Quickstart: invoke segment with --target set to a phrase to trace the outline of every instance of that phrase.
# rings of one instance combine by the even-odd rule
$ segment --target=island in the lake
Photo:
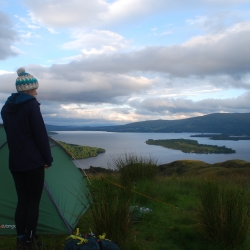
[[[230,148],[226,148],[225,146],[209,145],[205,144],[199,144],[196,140],[182,139],[172,139],[156,140],[150,139],[146,141],[146,144],[151,145],[157,145],[177,150],[180,150],[185,153],[189,153],[208,154],[227,154],[236,153],[236,151]]]
[[[58,134],[58,133],[51,131],[47,131],[48,136],[50,136]]]
[[[66,143],[61,141],[55,141],[59,144],[68,152],[76,159],[82,159],[92,157],[94,157],[101,153],[105,153],[106,152],[105,149],[94,147],[84,146],[73,144]]]
[[[236,135],[222,134],[195,134],[197,135],[192,135],[189,137],[206,137],[212,140],[231,140],[235,141],[244,140],[250,140],[250,136],[248,135],[244,135],[240,136]]]

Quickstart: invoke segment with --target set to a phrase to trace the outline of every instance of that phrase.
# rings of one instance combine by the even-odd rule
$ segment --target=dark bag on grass
[[[83,235],[79,234],[79,229],[77,229],[76,235],[72,235],[68,236],[64,245],[64,250],[120,250],[120,248],[113,242],[111,240],[105,239],[105,234],[95,237],[93,233],[92,232],[88,235]]]

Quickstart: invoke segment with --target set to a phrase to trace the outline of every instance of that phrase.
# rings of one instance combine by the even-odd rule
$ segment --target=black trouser
[[[36,233],[37,224],[39,215],[39,206],[41,198],[43,188],[44,180],[44,167],[40,167],[38,168],[21,172],[12,172],[15,184],[18,199],[15,216],[15,219],[17,234],[20,235],[26,234],[28,238],[32,238]]]

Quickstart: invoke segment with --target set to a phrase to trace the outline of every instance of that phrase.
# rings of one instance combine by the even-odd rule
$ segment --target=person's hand
[[[49,166],[45,164],[44,167],[44,168],[49,169]]]

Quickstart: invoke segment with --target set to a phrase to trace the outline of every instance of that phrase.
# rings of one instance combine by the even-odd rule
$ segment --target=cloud
[[[53,28],[78,26],[80,25],[85,27],[93,25],[100,21],[103,14],[107,11],[108,5],[104,0],[95,0],[91,1],[83,0],[82,1],[76,0],[70,0],[72,1],[64,0],[52,0],[54,1],[47,0],[43,1],[35,0],[26,0],[25,3],[29,7],[30,11],[30,15],[32,19],[37,21],[45,25],[55,27]]]
[[[215,88],[220,88],[225,89],[232,88],[250,90],[250,52],[248,48],[250,43],[250,22],[242,22],[228,29],[219,35],[208,35],[196,37],[181,45],[146,47],[142,49],[128,52],[104,53],[91,53],[79,56],[76,61],[63,64],[55,64],[50,67],[44,67],[33,65],[28,66],[28,70],[41,81],[40,95],[43,100],[52,100],[69,103],[113,103],[117,104],[121,102],[122,98],[126,100],[134,95],[147,94],[152,96],[150,92],[155,91],[156,94],[163,93],[165,88],[176,89],[176,93],[180,95],[179,89],[195,87],[202,89],[206,85]],[[86,43],[86,48],[90,47],[92,43],[99,34],[105,36],[100,38],[107,47],[110,42],[114,49],[120,50],[119,46],[115,47],[111,41],[114,37],[114,44],[119,42],[126,44],[126,41],[116,33],[97,30],[84,39],[84,32],[79,35],[79,43],[74,44],[75,48],[81,48],[82,44]],[[7,74],[0,76],[0,83],[8,83],[0,88],[6,93],[12,91],[16,75],[14,74]],[[98,48],[98,41],[92,45]]]
[[[46,100],[52,100],[67,103],[119,103],[119,99],[122,97],[131,95],[133,93],[142,93],[154,84],[154,80],[141,76],[133,76],[117,74],[108,74],[100,72],[83,72],[73,65],[53,65],[52,67],[48,68],[33,65],[26,67],[26,71],[36,77],[40,83],[39,92],[39,98]],[[14,83],[15,83],[16,74],[5,74],[0,76],[0,84],[2,92],[13,92]]]
[[[238,11],[221,10],[214,13],[210,13],[209,15],[199,15],[194,17],[190,19],[187,19],[186,22],[189,26],[191,26],[203,29],[206,33],[211,34],[217,34],[223,32],[232,26],[238,23],[243,22],[243,19],[248,20],[249,11],[244,14],[241,11],[240,15]]]
[[[131,42],[126,40],[120,35],[114,32],[113,32],[106,30],[94,30],[90,32],[84,30],[80,30],[78,29],[72,32],[72,37],[73,41],[65,43],[62,46],[63,49],[72,50],[76,49],[81,50],[82,53],[86,55],[94,54],[98,54],[114,52],[122,50],[125,50]]]
[[[107,105],[95,104],[92,105],[76,104],[60,105],[60,107],[57,106],[51,110],[50,106],[54,106],[52,102],[46,102],[45,106],[44,103],[40,106],[43,113],[44,118],[47,124],[56,124],[60,125],[67,124],[86,125],[84,126],[93,125],[103,125],[122,124],[130,122],[135,122],[139,120],[149,119],[153,119],[153,117],[149,115],[142,114],[136,113],[135,109],[128,106],[119,107],[115,107],[111,105]]]
[[[47,27],[47,30],[52,34],[58,34],[60,33],[56,31],[52,28]]]
[[[11,50],[16,54],[26,54],[24,53],[26,52],[22,51],[16,47],[15,46],[11,46]]]
[[[28,17],[24,17],[16,15],[13,16],[17,19],[16,20],[15,29],[19,36],[19,41],[18,46],[27,45],[33,45],[38,43],[38,41],[40,42],[42,38],[40,34],[41,25],[38,24],[34,22]],[[20,49],[16,48],[17,51]],[[20,52],[18,54],[22,53],[24,52]]]
[[[237,98],[217,99],[211,98],[198,101],[194,101],[186,99],[176,98],[147,98],[142,101],[134,100],[129,102],[130,106],[135,108],[139,114],[164,115],[172,114],[195,113],[203,113],[228,112],[235,112],[236,109],[238,113],[239,112],[249,112],[249,105],[250,91],[240,96],[236,97]]]
[[[10,72],[5,70],[0,70],[0,75],[11,74],[14,72]]]
[[[121,107],[117,106],[117,107],[98,104],[91,105],[77,104],[62,105],[57,109],[49,108],[53,105],[47,103],[47,109],[48,111],[44,117],[48,124],[56,124],[61,125],[65,124],[92,125],[100,124],[104,125],[115,124],[121,124],[145,120],[165,119],[167,120],[182,119],[190,117],[199,116],[204,114],[213,113],[242,112],[249,112],[249,105],[250,91],[244,94],[235,98],[217,99],[210,98],[199,101],[195,101],[178,98],[147,98],[142,101],[134,100],[128,102]],[[56,117],[52,115],[56,113]]]
[[[235,13],[241,8],[238,3],[247,3],[247,1],[225,0],[188,0],[184,2],[169,0],[136,0],[117,0],[109,1],[101,0],[85,1],[73,0],[69,2],[65,0],[25,0],[29,14],[27,18],[16,16],[17,25],[15,27],[20,34],[21,42],[20,49],[16,44],[12,44],[15,40],[6,40],[12,52],[18,54],[27,71],[38,79],[40,86],[38,90],[38,98],[42,104],[41,107],[46,123],[88,124],[101,123],[125,123],[143,120],[166,119],[177,119],[217,112],[249,112],[250,70],[250,22],[242,15],[240,19]],[[9,93],[15,92],[16,73],[0,71],[0,104],[4,103]],[[54,61],[61,62],[47,67],[32,64],[35,50],[36,62],[46,65]],[[193,12],[186,12],[186,24],[183,16],[179,21],[178,16],[186,8]],[[138,23],[142,24],[141,30],[135,28]],[[145,44],[161,44],[158,46],[149,46]],[[236,5],[236,10],[227,7]],[[176,16],[168,18],[169,13]],[[136,41],[127,39],[132,36]],[[25,43],[37,46],[25,46]],[[50,48],[43,48],[49,44]],[[170,28],[169,23],[173,24]]]
[[[103,0],[93,0],[89,1],[85,0],[80,1],[78,0],[70,0],[72,1],[64,0],[46,0],[42,1],[36,0],[26,0],[25,2],[30,10],[30,14],[33,19],[45,25],[55,27],[53,28],[66,27],[104,27],[107,25],[116,25],[119,23],[130,23],[137,19],[151,15],[158,12],[163,12],[167,13],[177,9],[182,10],[191,9],[216,7],[217,9],[225,7],[225,3],[228,6],[248,2],[248,0],[206,0],[202,1],[196,0],[181,1],[171,0],[135,0],[137,1],[129,0],[118,0],[110,2]]]
[[[35,23],[31,21],[29,17],[25,18],[18,15],[14,15],[14,16],[18,21],[17,25],[16,23],[17,28],[19,28],[19,29],[24,26],[25,27],[26,27],[32,30],[36,30],[41,28],[42,27],[38,25]]]
[[[16,32],[12,29],[13,26],[9,19],[7,15],[0,11],[0,60],[3,60],[11,56],[16,56],[17,54],[12,48],[12,44],[17,40],[17,36]]]
[[[160,46],[154,46],[146,47],[140,50],[125,53],[105,54],[84,58],[78,62],[71,63],[80,70],[85,71],[100,71],[110,73],[119,73],[123,74],[133,72],[157,72],[163,74],[168,74],[174,77],[200,76],[227,75],[238,78],[240,76],[248,73],[250,68],[250,52],[249,48],[250,40],[250,22],[242,22],[220,34],[199,36],[195,37],[180,45]],[[247,88],[250,88],[248,83]]]
[[[138,120],[134,117],[139,117],[132,112],[130,107],[125,107],[121,108],[110,105],[94,104],[78,104],[74,103],[70,104],[61,104],[57,102],[48,101],[44,101],[41,106],[41,110],[44,118],[47,124],[59,124],[57,125],[67,124],[90,125],[97,124],[101,125],[116,124],[120,124],[125,123],[129,121],[133,122]]]
[[[17,74],[12,72],[5,71],[1,71],[0,78],[0,85],[1,93],[6,94],[10,94],[8,93],[14,92],[16,91],[15,87],[16,77],[17,79]],[[6,100],[5,98],[4,102]]]

